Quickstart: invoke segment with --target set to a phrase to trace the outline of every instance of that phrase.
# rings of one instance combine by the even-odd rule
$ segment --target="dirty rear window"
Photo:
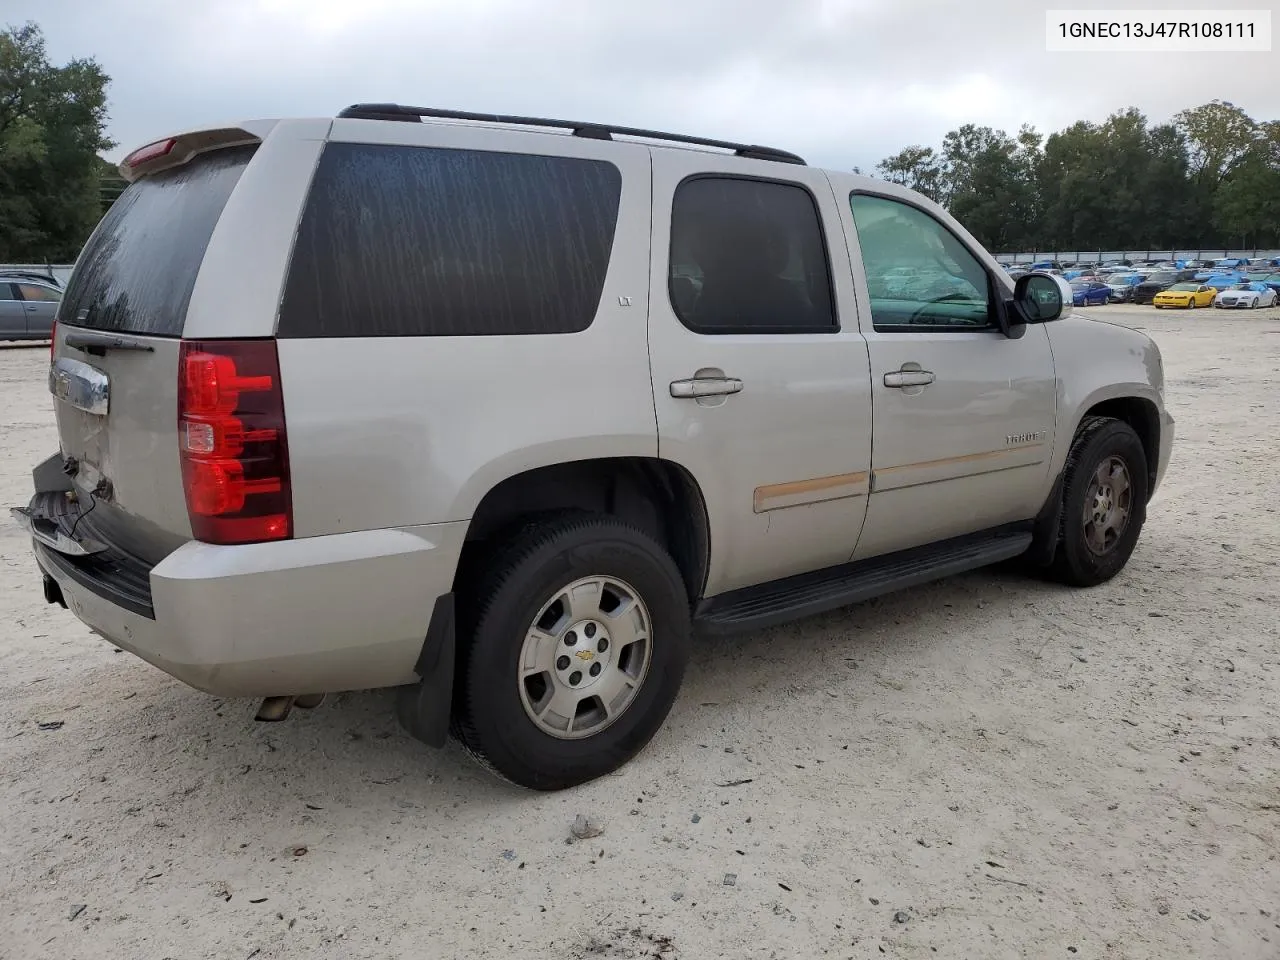
[[[425,147],[331,143],[325,148],[301,222],[280,311],[279,337],[364,337],[556,334],[585,331],[597,312],[610,259],[620,201],[621,173],[615,165],[600,160]]]
[[[100,330],[180,337],[192,289],[215,225],[256,147],[251,145],[212,151],[176,168],[148,176],[130,185],[118,198],[89,239],[67,287],[58,316],[58,323]]]

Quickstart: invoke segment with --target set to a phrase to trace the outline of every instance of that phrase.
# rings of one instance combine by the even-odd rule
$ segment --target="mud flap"
[[[396,708],[399,722],[413,737],[433,747],[443,747],[448,737],[454,681],[456,632],[455,595],[451,592],[437,597],[422,650],[414,669],[421,681],[400,687],[397,692]]]
[[[1026,561],[1035,566],[1045,567],[1052,563],[1060,540],[1063,506],[1065,470],[1058,474],[1048,497],[1034,521],[1032,544],[1025,555]]]

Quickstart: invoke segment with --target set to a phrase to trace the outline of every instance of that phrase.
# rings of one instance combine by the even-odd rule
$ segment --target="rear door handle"
[[[695,398],[735,394],[741,392],[743,388],[743,383],[740,379],[728,377],[715,377],[713,378],[693,378],[674,381],[669,384],[670,395],[675,398]]]
[[[921,370],[901,370],[886,373],[883,378],[884,386],[892,388],[899,388],[929,385],[936,380],[933,372]]]

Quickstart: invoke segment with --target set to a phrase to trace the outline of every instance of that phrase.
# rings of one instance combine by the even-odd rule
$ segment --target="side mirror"
[[[1016,281],[1013,302],[1014,308],[1024,322],[1035,323],[1051,321],[1070,314],[1071,296],[1070,284],[1060,278],[1040,273],[1033,273],[1020,278]]]

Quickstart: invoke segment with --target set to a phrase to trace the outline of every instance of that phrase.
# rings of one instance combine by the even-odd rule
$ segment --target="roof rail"
[[[433,108],[414,107],[391,103],[362,103],[347,107],[338,114],[338,118],[347,118],[417,122],[424,118],[435,118],[530,126],[571,130],[574,136],[611,141],[615,135],[665,141],[728,150],[741,157],[805,165],[804,159],[791,152],[765,146],[738,143],[630,127],[555,119],[479,113]]]

